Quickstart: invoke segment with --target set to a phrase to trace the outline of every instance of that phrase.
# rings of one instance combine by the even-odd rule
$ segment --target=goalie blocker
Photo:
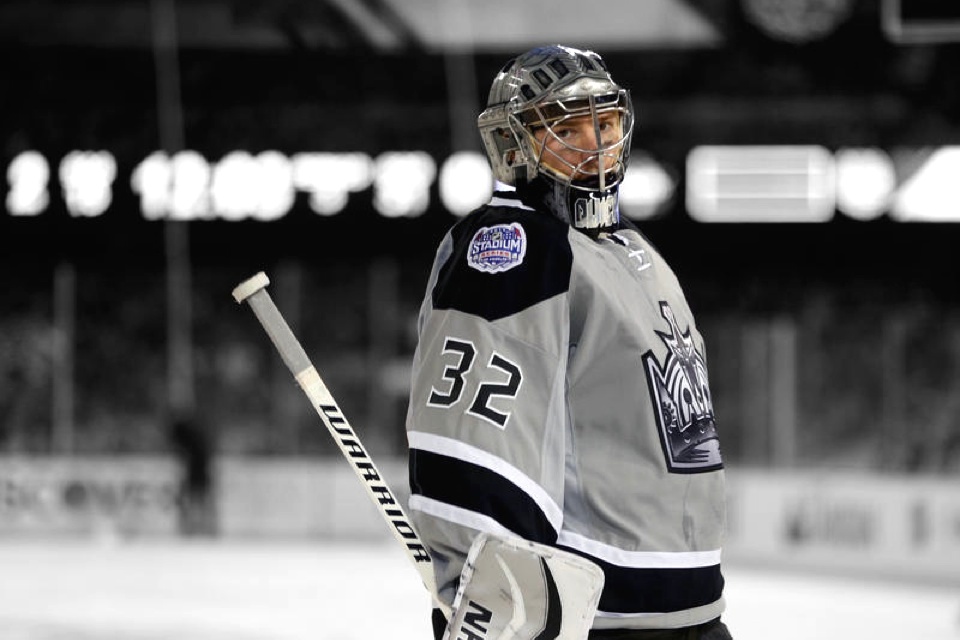
[[[434,634],[437,640],[590,640],[732,640],[729,631],[719,618],[695,626],[661,629],[592,629],[605,578],[601,567],[585,558],[559,549],[517,538],[505,539],[481,532],[471,546],[461,573],[449,624],[438,608],[434,612]]]
[[[592,624],[604,582],[604,575],[599,566],[579,556],[547,546],[520,539],[506,539],[480,534],[471,547],[462,571],[450,621],[441,640],[585,640]]]

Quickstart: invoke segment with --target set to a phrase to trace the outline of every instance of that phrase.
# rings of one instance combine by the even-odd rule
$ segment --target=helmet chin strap
[[[582,190],[572,188],[568,185],[555,180],[541,177],[536,181],[544,183],[548,187],[542,198],[544,205],[557,216],[578,229],[587,230],[596,230],[616,226],[619,222],[618,190],[616,187],[606,190]]]
[[[581,229],[593,230],[616,225],[619,221],[618,194],[617,190],[603,191],[577,192],[573,190],[568,190],[568,204],[570,208],[573,227]]]

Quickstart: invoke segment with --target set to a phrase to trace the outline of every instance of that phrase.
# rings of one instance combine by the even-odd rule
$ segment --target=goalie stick
[[[396,539],[404,548],[436,605],[449,617],[451,609],[438,598],[431,558],[400,504],[378,470],[296,337],[288,325],[266,289],[270,281],[263,271],[234,287],[233,296],[237,303],[247,302],[302,390],[309,399],[323,423],[360,480]]]
[[[471,545],[452,608],[439,598],[431,558],[401,506],[362,445],[317,371],[266,290],[269,280],[262,271],[233,289],[233,296],[238,303],[247,302],[349,463],[418,572],[433,601],[448,621],[442,640],[584,640],[588,635],[604,582],[603,570],[589,560],[561,550],[525,540],[500,538],[481,533]]]

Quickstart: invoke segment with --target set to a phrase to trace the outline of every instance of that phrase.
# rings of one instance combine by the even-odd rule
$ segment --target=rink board
[[[960,492],[950,478],[805,471],[783,472],[728,468],[728,533],[724,548],[725,558],[788,568],[837,569],[846,572],[960,582]],[[0,537],[15,538],[48,535],[134,537],[167,537],[178,533],[176,496],[180,475],[177,465],[166,457],[86,458],[0,457]],[[216,519],[219,537],[241,539],[388,540],[388,531],[349,467],[337,459],[222,458],[215,463]],[[377,464],[403,505],[407,499],[405,460],[389,459]]]

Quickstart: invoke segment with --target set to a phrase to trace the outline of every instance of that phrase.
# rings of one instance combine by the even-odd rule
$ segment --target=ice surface
[[[430,640],[429,600],[405,554],[390,541],[372,543],[113,541],[20,542],[0,541],[0,640],[369,640],[378,636],[395,640]],[[737,640],[863,639],[868,640],[951,640],[960,638],[960,587],[928,586],[726,566],[728,610],[724,617]]]

